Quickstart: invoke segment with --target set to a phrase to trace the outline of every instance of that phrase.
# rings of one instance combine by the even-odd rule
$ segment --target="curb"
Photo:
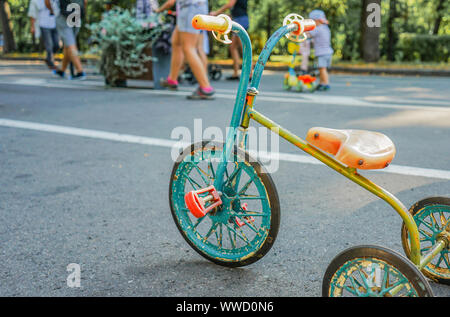
[[[416,76],[427,76],[446,77],[450,77],[450,70],[424,69],[405,69],[397,68],[399,69],[391,68],[362,68],[348,67],[336,66],[329,69],[331,73],[361,74],[380,75],[393,75]],[[274,71],[288,71],[288,66],[276,66],[266,65],[264,69]],[[228,64],[219,64],[222,68],[227,69],[232,69],[232,65]]]
[[[333,72],[342,72],[358,74],[362,74],[385,75],[383,74],[392,75],[419,76],[427,76],[446,77],[450,77],[450,70],[421,69],[400,69],[378,68],[359,68],[337,67],[332,67],[330,71]]]
[[[45,62],[45,59],[40,57],[12,57],[4,56],[0,55],[0,60],[8,60],[15,61],[13,60],[20,61],[40,61]],[[92,61],[96,61],[98,59],[93,58],[89,58],[83,57],[81,59],[82,62]],[[55,58],[56,61],[60,61],[63,59],[57,58]]]
[[[450,77],[450,70],[428,69],[424,69],[380,68],[364,68],[348,67],[337,66],[329,68],[331,73],[363,74],[376,75],[392,75],[415,76],[421,76]],[[0,60],[34,61],[44,61],[44,59],[39,57],[9,57],[0,55]],[[285,66],[276,66],[266,65],[265,68],[266,70],[277,71],[287,71],[289,67]],[[224,69],[232,69],[232,65],[227,63],[216,63]],[[88,57],[81,57],[82,62],[97,61],[97,59]],[[61,61],[57,57],[56,60]]]

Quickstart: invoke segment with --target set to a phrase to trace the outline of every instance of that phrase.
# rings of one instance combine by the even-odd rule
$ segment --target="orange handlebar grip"
[[[192,20],[192,26],[196,29],[210,31],[215,31],[221,33],[222,33],[227,31],[229,27],[229,23],[225,18],[221,17],[212,16],[206,15],[196,15]]]
[[[311,31],[315,29],[316,25],[314,20],[310,19],[306,19],[302,22],[304,27],[304,32]]]

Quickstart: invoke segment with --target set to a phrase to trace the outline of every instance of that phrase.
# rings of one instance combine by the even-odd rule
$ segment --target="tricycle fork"
[[[249,82],[252,65],[252,49],[250,39],[245,29],[240,25],[238,23],[232,22],[232,27],[231,31],[237,34],[241,41],[243,46],[243,61],[241,75],[231,121],[226,138],[222,159],[218,166],[216,173],[216,178],[214,182],[214,185],[217,190],[221,191],[223,186],[225,170],[230,159],[231,158],[236,144],[242,144],[237,139],[239,138],[238,133],[245,104],[247,87]],[[245,139],[245,131],[241,136]]]

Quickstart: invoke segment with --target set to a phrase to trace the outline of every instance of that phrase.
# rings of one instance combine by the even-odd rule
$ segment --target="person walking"
[[[192,20],[196,14],[208,14],[208,5],[207,0],[168,0],[160,7],[154,11],[159,12],[167,10],[176,3],[177,18],[175,30],[172,35],[172,46],[171,67],[169,75],[166,79],[161,79],[161,85],[167,88],[174,90],[178,89],[178,82],[177,80],[185,58],[200,86],[191,95],[186,98],[191,99],[213,99],[214,91],[210,84],[204,63],[198,49],[200,41],[200,30],[193,29]]]
[[[247,11],[247,0],[229,0],[227,4],[223,5],[222,7],[215,11],[210,12],[210,15],[216,16],[221,14],[230,8],[231,12],[232,19],[243,27],[248,31],[249,25],[249,19]],[[239,38],[236,34],[232,34],[232,42],[230,46],[230,51],[231,57],[233,61],[233,74],[225,79],[229,80],[239,80],[240,56],[242,53],[242,44]]]
[[[152,13],[158,8],[158,4],[157,0],[136,0],[136,17],[138,20],[141,19],[145,19],[149,18]]]
[[[31,33],[38,39],[42,37],[46,53],[46,57],[45,61],[47,65],[50,69],[56,69],[54,61],[54,55],[59,49],[59,39],[58,34],[56,29],[56,25],[55,16],[51,14],[50,10],[45,6],[45,0],[31,0],[29,6],[28,15],[30,18]]]
[[[65,72],[70,62],[72,63],[77,73],[70,79],[77,80],[84,80],[86,76],[82,66],[81,61],[78,55],[78,50],[76,42],[76,37],[81,26],[84,10],[87,5],[87,0],[69,1],[71,0],[44,0],[47,7],[55,17],[56,21],[56,26],[58,33],[62,40],[64,45],[64,49],[63,51],[64,55],[60,69],[54,70],[54,74],[62,78],[65,78]],[[68,11],[71,3],[75,3],[79,5],[81,10],[78,23],[69,23],[68,19],[70,15],[72,15],[73,11]]]

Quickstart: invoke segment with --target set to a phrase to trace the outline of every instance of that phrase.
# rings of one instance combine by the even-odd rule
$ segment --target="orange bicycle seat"
[[[394,143],[385,135],[381,133],[362,130],[342,130],[319,127],[314,127],[308,131],[306,139],[308,143],[322,150],[335,156],[337,160],[350,167],[360,169],[382,169],[388,166],[394,158],[396,151]]]

